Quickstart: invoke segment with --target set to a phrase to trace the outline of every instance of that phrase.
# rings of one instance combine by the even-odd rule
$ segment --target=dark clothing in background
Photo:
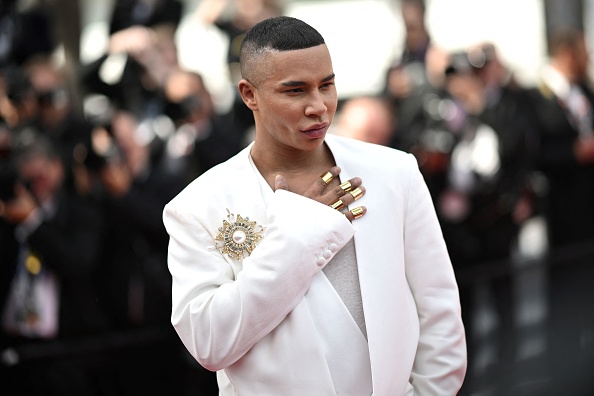
[[[79,73],[79,78],[86,95],[97,94],[106,96],[110,100],[111,104],[117,108],[131,112],[140,119],[150,118],[163,113],[165,101],[159,87],[147,83],[146,78],[142,77],[146,75],[146,70],[144,66],[137,61],[132,56],[127,56],[125,65],[119,80],[109,83],[103,80],[100,75],[100,70],[104,63],[108,58],[107,54],[94,61],[81,67]]]
[[[183,7],[181,2],[176,0],[157,0],[153,2],[149,2],[138,0],[117,0],[114,7],[110,22],[110,34],[117,32],[135,25],[140,25],[148,27],[153,27],[163,24],[169,24],[175,27],[179,24],[182,16]]]
[[[58,277],[60,283],[59,338],[70,337],[86,334],[93,334],[105,330],[108,326],[103,310],[97,299],[95,280],[99,267],[99,256],[104,223],[100,211],[89,201],[71,194],[65,193],[60,200],[56,214],[52,218],[44,220],[26,241],[31,251],[39,257],[42,264],[52,270]],[[8,284],[15,272],[19,247],[19,243],[14,236],[14,227],[5,224],[2,239],[2,253],[0,260],[3,273],[2,282]],[[0,304],[4,306],[9,288],[1,288]]]
[[[102,361],[98,354],[86,359],[75,350],[67,350],[60,342],[75,342],[83,337],[101,334],[108,330],[110,326],[97,293],[96,276],[100,270],[98,261],[103,223],[101,214],[92,203],[66,192],[60,199],[57,211],[54,216],[43,221],[39,226],[26,240],[30,250],[39,257],[41,264],[55,273],[59,284],[59,308],[58,333],[57,338],[46,340],[8,334],[2,330],[0,338],[0,349],[27,347],[30,353],[32,346],[37,345],[30,361],[26,360],[13,367],[0,367],[0,381],[5,389],[19,389],[19,394],[36,395],[74,395],[77,391],[92,395],[96,386],[93,379],[95,367]],[[17,259],[20,251],[19,241],[15,237],[14,227],[2,222],[0,226],[0,310],[5,310],[11,284],[16,274]]]
[[[119,80],[112,83],[104,81],[100,75],[100,69],[108,58],[108,53],[98,59],[80,68],[79,79],[84,88],[85,94],[101,94],[107,96],[115,107],[130,111],[140,119],[150,118],[163,113],[166,104],[162,96],[161,89],[151,78],[144,65],[131,56],[126,55],[125,65]],[[177,28],[181,19],[183,8],[181,3],[176,0],[158,0],[154,2],[147,2],[139,0],[117,0],[110,19],[110,35],[134,26],[140,26],[154,28],[160,25],[166,25],[174,32]]]
[[[103,243],[104,249],[101,253],[101,294],[116,328],[123,329],[144,326],[168,324],[171,306],[170,299],[171,280],[166,265],[166,256],[168,239],[161,221],[161,213],[165,203],[178,193],[187,184],[181,176],[163,173],[157,170],[147,172],[144,178],[135,180],[130,190],[122,197],[115,198],[105,195],[101,200],[106,223],[106,230]]]
[[[594,238],[594,164],[585,165],[578,163],[574,154],[574,144],[579,135],[577,127],[572,122],[568,115],[568,111],[562,103],[547,86],[543,85],[538,89],[531,90],[531,98],[539,123],[539,147],[538,166],[546,177],[549,185],[546,206],[546,217],[548,221],[550,244],[553,248]],[[582,90],[590,102],[591,112],[594,111],[594,94],[587,86],[582,86]]]
[[[52,23],[50,16],[43,7],[37,7],[20,13],[16,8],[17,1],[6,0],[2,0],[2,6],[0,6],[0,68],[12,65],[22,65],[34,56],[41,55],[49,55],[56,47],[56,42],[53,34]]]
[[[504,87],[500,91],[497,100],[486,107],[482,114],[475,119],[468,122],[466,128],[477,128],[479,124],[485,124],[493,129],[498,137],[500,166],[494,178],[487,180],[480,180],[480,176],[476,176],[476,189],[469,195],[470,203],[470,214],[460,223],[452,223],[442,217],[445,233],[454,266],[465,266],[487,261],[507,259],[510,255],[520,226],[512,217],[515,206],[524,195],[529,193],[530,178],[533,172],[536,153],[536,120],[528,100],[527,91]]]

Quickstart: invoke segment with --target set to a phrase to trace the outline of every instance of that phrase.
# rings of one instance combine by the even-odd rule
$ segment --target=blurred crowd
[[[253,138],[253,117],[237,96],[228,110],[218,111],[201,73],[180,66],[175,37],[185,6],[179,0],[117,0],[109,19],[109,44],[104,55],[89,64],[80,64],[73,77],[53,55],[58,45],[53,34],[51,14],[42,6],[22,10],[16,0],[2,0],[0,7],[0,354],[0,383],[27,395],[106,395],[217,394],[213,378],[188,357],[169,324],[171,284],[166,262],[168,240],[161,218],[163,206],[197,176],[243,149]],[[546,219],[544,236],[549,255],[578,252],[594,243],[594,96],[588,76],[588,49],[581,30],[561,29],[548,38],[549,57],[536,86],[519,85],[492,43],[482,43],[451,53],[433,44],[425,23],[425,6],[421,0],[403,0],[399,3],[405,28],[404,50],[386,72],[383,92],[342,100],[331,132],[407,151],[416,157],[430,189],[457,274],[484,263],[507,263],[522,252],[517,241],[524,225],[536,217]],[[283,2],[272,0],[202,0],[194,13],[205,24],[217,27],[228,39],[228,73],[233,84],[238,80],[238,51],[243,33],[259,20],[283,13]],[[490,283],[497,305],[500,327],[513,328],[513,289],[509,276],[500,276]],[[594,316],[575,323],[559,354],[582,340],[583,331],[593,331]],[[460,283],[464,320],[471,329],[474,298],[471,282]],[[515,348],[513,336],[500,341],[498,362],[512,362]],[[474,346],[473,331],[468,331],[469,352]],[[66,82],[76,80],[76,95]],[[561,312],[564,322],[575,320]],[[578,294],[579,300],[593,295]]]

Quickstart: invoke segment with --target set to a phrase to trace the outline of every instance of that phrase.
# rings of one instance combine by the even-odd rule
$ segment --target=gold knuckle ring
[[[357,219],[363,216],[364,212],[362,208],[363,207],[357,207],[350,210],[350,211],[354,218],[355,219]]]
[[[348,181],[346,181],[340,184],[340,188],[346,193],[351,191],[352,187],[351,183]]]
[[[362,190],[360,188],[356,188],[356,189],[349,192],[353,197],[355,201],[359,199],[362,195]]]
[[[320,176],[323,182],[327,185],[328,185],[333,178],[333,175],[328,171],[326,172]]]
[[[340,200],[338,200],[332,204],[328,205],[332,208],[336,210],[341,210],[345,206],[342,200],[338,199]]]

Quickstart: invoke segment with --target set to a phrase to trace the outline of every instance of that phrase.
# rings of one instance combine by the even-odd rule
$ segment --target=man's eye
[[[322,89],[324,89],[328,88],[333,85],[335,84],[332,82],[328,82],[330,83],[326,83],[321,86]]]

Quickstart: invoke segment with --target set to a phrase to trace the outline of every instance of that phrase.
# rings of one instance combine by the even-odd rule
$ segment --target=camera
[[[108,163],[122,157],[120,151],[114,140],[112,129],[112,119],[116,112],[116,110],[109,98],[103,95],[91,95],[84,100],[84,112],[85,116],[93,126],[90,135],[86,137],[82,143],[78,144],[73,153],[76,161],[82,164],[91,172],[98,172]]]
[[[165,107],[165,111],[164,112],[169,118],[175,122],[185,121],[194,113],[202,111],[204,105],[202,99],[197,95],[188,95],[178,102],[168,101]]]

